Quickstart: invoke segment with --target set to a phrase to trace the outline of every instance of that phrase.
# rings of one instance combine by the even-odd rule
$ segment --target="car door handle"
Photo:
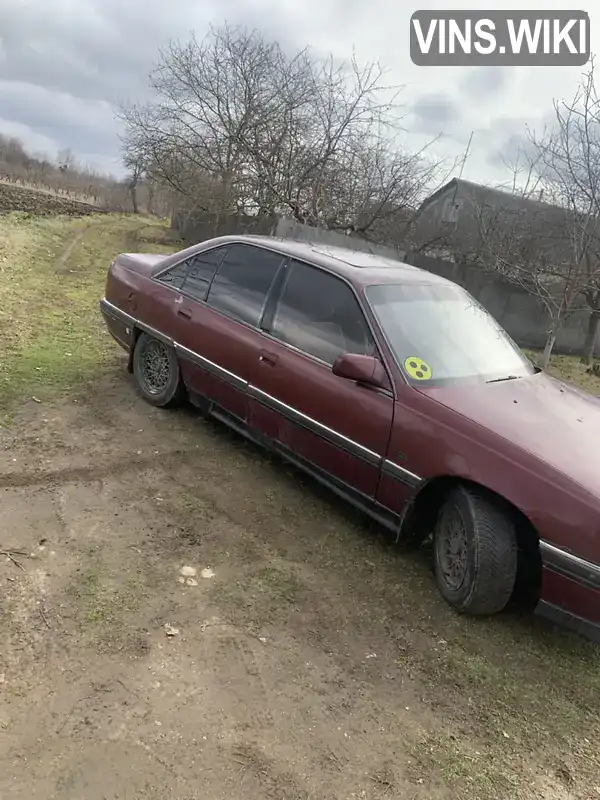
[[[179,309],[177,313],[181,317],[188,320],[191,320],[191,312],[185,309]]]
[[[278,356],[274,353],[265,350],[261,350],[259,357],[259,361],[269,366],[275,366],[278,360]]]

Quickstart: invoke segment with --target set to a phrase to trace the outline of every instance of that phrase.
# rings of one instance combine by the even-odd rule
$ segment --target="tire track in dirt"
[[[78,481],[95,481],[117,475],[123,475],[133,471],[157,466],[166,467],[189,462],[198,457],[198,451],[194,448],[162,452],[159,460],[155,455],[144,457],[131,456],[90,466],[67,467],[55,470],[32,472],[20,472],[0,474],[0,488],[15,488],[63,484]]]
[[[91,223],[88,223],[69,240],[58,259],[55,271],[57,275],[61,275],[68,274],[72,271],[66,267],[68,261],[75,247],[81,242],[88,230],[92,227]]]
[[[87,222],[84,227],[68,240],[64,248],[57,261],[55,273],[59,275],[69,274],[72,270],[68,269],[66,265],[75,248],[85,237],[88,231],[96,224],[102,224],[105,220],[98,220]],[[148,225],[145,223],[137,228],[128,232],[127,236],[132,236],[137,240],[137,233]],[[102,211],[99,208],[99,213]]]

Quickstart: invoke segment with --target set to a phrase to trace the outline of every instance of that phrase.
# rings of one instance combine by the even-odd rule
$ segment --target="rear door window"
[[[182,289],[183,292],[196,300],[205,301],[207,296],[210,284],[227,251],[228,247],[219,247],[196,255],[189,259],[189,266],[185,280]]]
[[[285,258],[284,256],[269,250],[249,245],[235,244],[229,247],[225,258],[218,270],[210,288],[207,299],[208,305],[234,318],[255,326],[259,325],[265,306],[268,293],[275,277]]]
[[[164,272],[156,277],[156,281],[172,287],[176,289],[181,289],[189,268],[190,266],[190,259],[187,259]]]

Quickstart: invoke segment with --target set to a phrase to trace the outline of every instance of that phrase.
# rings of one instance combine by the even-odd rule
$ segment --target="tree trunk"
[[[147,210],[150,215],[155,215],[154,206],[154,188],[153,184],[149,184],[148,189],[147,206]]]
[[[129,188],[132,204],[134,214],[138,214],[139,212],[137,196],[137,182],[131,182]]]
[[[588,365],[593,364],[595,346],[597,337],[597,333],[600,326],[600,311],[596,310],[592,310],[589,317],[587,330],[581,359],[581,363]]]
[[[549,332],[546,341],[544,349],[541,357],[539,366],[543,369],[547,368],[551,357],[555,342],[558,331],[553,328]]]

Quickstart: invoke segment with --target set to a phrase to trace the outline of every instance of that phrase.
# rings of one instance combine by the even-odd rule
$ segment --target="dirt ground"
[[[151,798],[381,798],[453,798],[457,782],[478,797],[514,788],[489,760],[497,746],[476,702],[443,669],[447,644],[477,650],[485,643],[490,663],[503,658],[502,643],[511,627],[517,647],[527,647],[526,637],[552,635],[515,619],[482,623],[473,632],[437,598],[425,555],[403,554],[329,496],[219,427],[186,412],[157,411],[138,399],[122,368],[109,380],[57,405],[30,404],[2,438],[2,549],[14,557],[0,562],[3,644],[0,659],[0,796],[17,800]],[[550,760],[533,767],[512,738],[510,711],[499,723],[505,750],[514,762],[515,787],[527,776],[532,797],[569,797]],[[195,568],[196,576],[181,583],[183,566]]]
[[[60,397],[40,393],[34,401],[23,378],[21,403],[0,432],[0,796],[14,800],[247,800],[329,800],[351,798],[586,800],[600,796],[600,660],[596,647],[514,609],[492,620],[472,620],[453,614],[436,592],[427,551],[406,552],[313,482],[191,410],[158,411],[139,399],[119,355],[94,379],[83,379]],[[63,275],[71,258],[84,265],[90,229],[79,227],[67,234],[52,274]],[[82,353],[99,346],[93,338],[80,345]],[[39,353],[28,340],[22,352]]]
[[[17,211],[38,216],[59,214],[77,216],[101,213],[102,209],[90,203],[71,197],[58,196],[49,190],[44,190],[37,188],[18,185],[0,180],[0,214],[11,213]]]

